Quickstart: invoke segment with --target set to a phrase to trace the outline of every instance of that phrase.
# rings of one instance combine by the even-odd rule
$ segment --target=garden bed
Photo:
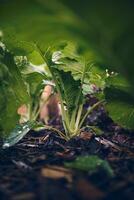
[[[133,185],[134,183],[134,135],[120,128],[107,118],[102,118],[101,127],[105,122],[104,132],[101,136],[97,136],[92,132],[88,130],[83,131],[80,136],[73,138],[67,142],[56,134],[54,132],[43,130],[36,132],[31,130],[17,145],[5,150],[1,150],[0,155],[0,192],[1,200],[32,200],[36,199],[55,200],[59,199],[70,200],[76,199],[80,200],[119,199],[133,199],[134,191]],[[112,168],[114,173],[114,177],[109,177],[104,170],[100,170],[97,172],[93,173],[70,169],[65,167],[64,163],[72,161],[80,155],[97,155],[101,158],[107,160]]]

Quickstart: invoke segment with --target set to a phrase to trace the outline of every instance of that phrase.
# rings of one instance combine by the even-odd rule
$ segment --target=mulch
[[[90,124],[92,118],[92,124],[97,120],[98,125],[102,128],[104,134],[98,136],[89,128],[84,129],[80,136],[73,138],[67,142],[52,131],[42,130],[38,131],[30,131],[19,143],[12,147],[4,150],[0,149],[0,200],[60,200],[114,200],[118,199],[125,200],[131,200],[134,196],[134,133],[126,131],[115,124],[103,113],[100,115],[92,114],[86,123]],[[99,157],[108,161],[114,172],[114,177],[109,177],[104,170],[100,170],[92,174],[89,172],[84,172],[80,170],[75,170],[64,167],[65,162],[73,161],[76,157],[81,155],[98,155]],[[98,116],[97,119],[93,120],[93,116]]]

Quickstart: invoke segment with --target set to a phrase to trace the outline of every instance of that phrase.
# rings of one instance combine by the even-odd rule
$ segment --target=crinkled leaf
[[[4,141],[3,145],[3,149],[9,148],[10,147],[14,145],[20,141],[34,126],[35,124],[35,122],[29,122],[28,120],[28,122],[21,124],[16,125],[16,127],[12,130],[10,134]]]
[[[100,157],[96,156],[92,155],[94,156],[80,156],[76,158],[77,159],[72,162],[65,163],[65,166],[71,168],[80,170],[85,171],[87,171],[92,174],[93,173],[94,173],[101,169],[105,170],[110,176],[113,176],[113,171],[110,166],[108,162],[99,158]]]
[[[86,63],[86,62],[83,57],[78,56],[78,54],[76,46],[74,44],[66,42],[65,42],[48,49],[46,55],[47,59],[48,57],[52,66],[53,64],[53,68],[55,68],[59,70],[63,70],[65,72],[71,72],[72,75],[75,80],[79,80],[83,82],[82,83],[83,94],[89,94],[97,92],[93,89],[93,85],[97,88],[99,88],[104,89],[105,85],[106,74],[104,70],[100,70],[99,65],[92,62]]]
[[[78,67],[79,66],[79,62],[75,60],[76,54],[73,52],[75,48],[68,50],[68,43],[64,42],[65,43],[59,43],[59,45],[49,48],[45,54],[45,58],[49,69],[51,73],[55,83],[57,90],[60,94],[61,102],[64,106],[64,108],[68,114],[69,118],[70,121],[71,117],[71,116],[74,110],[74,109],[78,109],[79,105],[81,102],[82,95],[81,86],[81,82],[80,78],[77,80],[76,81],[73,75],[74,70],[76,70],[72,62],[77,62]],[[68,63],[68,62],[63,59],[65,58],[71,59],[71,63]],[[78,103],[76,98],[80,98],[78,101]],[[76,101],[77,103],[77,105],[76,106]],[[62,58],[63,60],[61,61]],[[80,92],[80,97],[79,95]]]
[[[59,69],[57,70],[63,70],[65,72],[71,72],[74,78],[77,79],[81,79],[83,71],[84,71],[85,64],[84,60],[80,57],[78,55],[76,46],[72,43],[68,42],[62,42],[58,44],[57,44],[50,48],[48,50],[46,53],[46,57],[50,60],[52,61],[54,67],[57,68]]]
[[[89,82],[92,84],[93,84],[98,88],[102,89],[103,91],[104,87],[105,89],[106,83],[107,78],[105,70],[100,65],[96,63],[97,64],[94,64],[89,72],[89,81],[87,80]]]
[[[78,81],[74,80],[70,72],[65,72],[60,70],[60,71],[56,69],[52,68],[54,69],[51,68],[51,70],[53,70],[54,75],[59,88],[60,88],[60,92],[62,97],[62,100],[64,104],[65,108],[65,111],[66,109],[69,115],[70,118],[72,113],[73,112],[76,107],[75,108],[76,99],[78,98],[78,94],[80,89],[80,81]]]

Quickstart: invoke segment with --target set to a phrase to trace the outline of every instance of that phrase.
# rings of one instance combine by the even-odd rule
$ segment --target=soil
[[[112,121],[107,115],[101,106],[98,110],[88,117],[86,124],[96,124],[103,129],[103,134],[100,136],[96,136],[96,134],[88,128],[84,128],[80,136],[73,138],[67,142],[55,133],[47,130],[43,130],[36,132],[31,130],[17,145],[5,150],[0,150],[0,200],[57,200],[61,199],[68,200],[112,200],[114,199],[129,200],[133,199],[134,195],[134,133],[128,132],[112,122]],[[101,158],[107,160],[111,166],[114,172],[114,177],[109,177],[104,170],[100,170],[92,174],[89,172],[85,172],[78,170],[66,169],[63,163],[72,161],[79,155],[97,155]],[[60,123],[58,120],[51,123],[58,127]]]

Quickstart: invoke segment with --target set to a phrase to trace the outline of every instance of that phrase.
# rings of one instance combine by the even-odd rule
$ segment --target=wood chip
[[[67,179],[68,182],[72,182],[72,178],[73,174],[72,171],[63,167],[55,166],[48,166],[44,168],[41,170],[42,177],[43,176],[47,178],[58,179],[64,178]]]

